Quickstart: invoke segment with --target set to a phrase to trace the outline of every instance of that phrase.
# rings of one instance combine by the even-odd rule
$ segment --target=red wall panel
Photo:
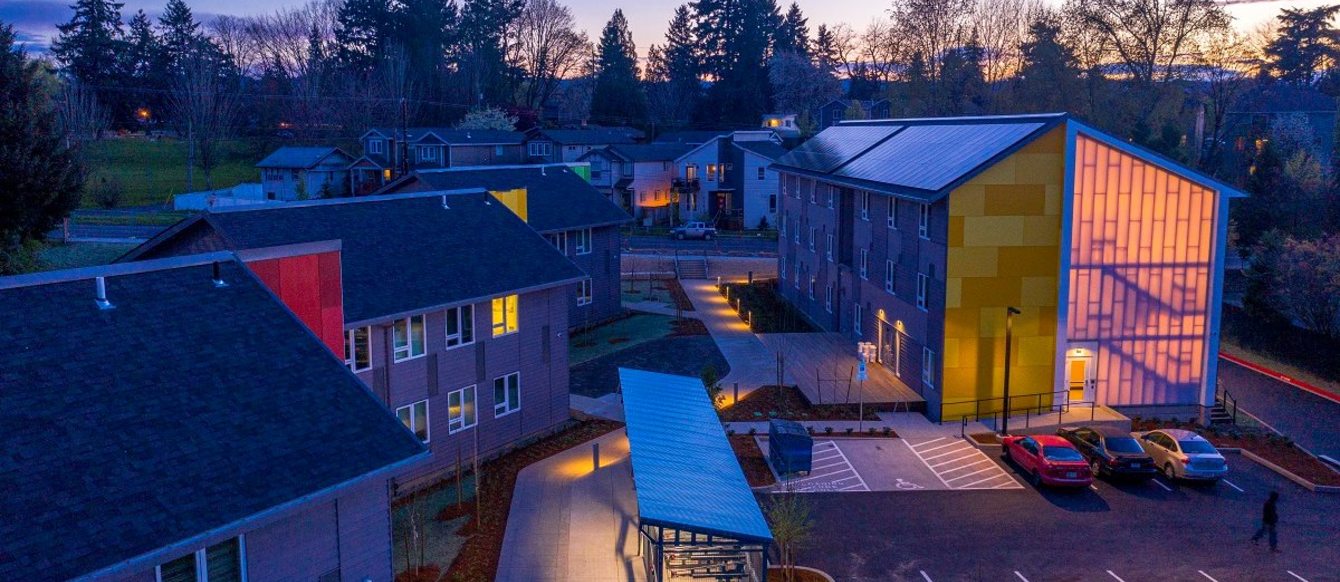
[[[251,261],[248,265],[268,288],[339,357],[343,358],[343,332],[342,287],[339,251]]]

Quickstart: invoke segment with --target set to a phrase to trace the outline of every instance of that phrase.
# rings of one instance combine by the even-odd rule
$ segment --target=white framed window
[[[858,337],[862,335],[863,306],[858,302],[853,303],[853,333]]]
[[[787,225],[789,221],[789,212],[783,211],[782,219],[779,225],[779,235],[784,239],[787,234]],[[772,199],[775,201],[775,198]]]
[[[396,417],[424,443],[428,443],[430,439],[428,400],[424,399],[396,409]]]
[[[575,249],[575,254],[580,255],[590,254],[592,251],[592,229],[586,228],[573,231],[575,241],[574,245]]]
[[[833,311],[834,284],[831,282],[827,284],[825,291],[825,309],[830,315]]]
[[[449,434],[470,428],[477,424],[476,398],[476,385],[470,385],[458,390],[450,392],[448,396]]]
[[[766,168],[763,166],[758,166],[757,169],[757,180],[765,180]]]
[[[800,263],[798,261],[793,267],[793,280],[795,289],[799,290],[801,285],[800,267]]]
[[[370,342],[371,328],[366,326],[345,330],[345,363],[351,371],[360,372],[371,368]]]
[[[685,179],[690,181],[698,179],[698,166],[695,164],[687,164],[684,169],[684,175]]]
[[[430,146],[418,147],[419,157],[421,161],[437,161],[437,148]]]
[[[927,294],[929,277],[925,274],[919,273],[917,277],[916,306],[923,311],[927,311]]]
[[[837,189],[835,186],[829,185],[827,188],[827,206],[830,210],[835,207],[835,193]]]
[[[815,297],[815,288],[816,280],[812,275],[808,282],[808,296],[812,301]]]
[[[918,229],[918,233],[921,238],[928,239],[931,211],[931,206],[923,202],[920,206]]]
[[[445,310],[445,343],[447,349],[472,344],[474,339],[473,305],[465,305]]]
[[[859,250],[859,258],[858,262],[860,279],[868,280],[868,249],[863,248]]]
[[[567,232],[563,231],[546,235],[545,236],[553,246],[566,256],[567,254],[568,239]]]
[[[896,199],[890,195],[887,218],[887,229],[897,229],[898,211],[898,204]]]
[[[245,535],[235,537],[193,552],[155,567],[156,582],[247,582],[246,567]]]
[[[793,241],[796,245],[800,243],[801,233],[800,220],[798,217],[795,222],[797,224],[793,230]]]
[[[810,202],[813,204],[817,204],[817,197],[818,181],[810,181]]]
[[[393,321],[393,361],[400,362],[423,356],[425,352],[426,337],[425,332],[425,315],[417,315]]]
[[[576,303],[579,306],[591,305],[592,301],[592,282],[589,277],[578,282],[577,289]]]
[[[829,262],[834,262],[834,237],[831,233],[826,235],[826,257]]]
[[[520,389],[519,372],[515,372],[494,379],[494,406],[495,418],[501,417],[514,412],[520,409]]]
[[[494,156],[503,156],[505,152],[505,149],[503,145],[494,145]]]
[[[775,213],[777,209],[777,205],[778,197],[775,193],[769,194],[769,213]]]
[[[718,166],[717,164],[706,164],[706,179],[709,181],[717,181]]]
[[[869,192],[863,191],[860,194],[860,215],[863,220],[869,221],[870,198],[871,196]]]
[[[884,282],[885,291],[891,294],[895,294],[895,281],[896,267],[894,261],[890,259],[886,261],[886,268]]]
[[[492,299],[492,337],[497,337],[518,331],[518,308],[519,296],[515,294]]]
[[[779,257],[779,278],[784,281],[787,276],[787,267],[786,258],[783,254],[783,256]]]
[[[810,251],[812,252],[816,250],[815,243],[816,245],[816,229],[812,226],[809,231],[809,235],[808,246]]]
[[[384,150],[384,141],[380,139],[370,139],[368,142],[368,154],[382,154]]]
[[[552,143],[547,141],[533,141],[528,144],[529,155],[535,157],[549,157],[552,153]]]
[[[922,371],[922,381],[924,385],[933,389],[935,380],[935,353],[930,349],[923,346]]]

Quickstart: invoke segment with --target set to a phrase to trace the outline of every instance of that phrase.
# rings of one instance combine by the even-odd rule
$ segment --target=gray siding
[[[577,288],[573,286],[569,320],[571,328],[582,328],[614,318],[622,312],[620,288],[621,233],[617,225],[592,228],[592,252],[577,255],[572,232],[568,230],[567,255],[592,280],[592,302],[588,305],[577,305],[576,298]]]

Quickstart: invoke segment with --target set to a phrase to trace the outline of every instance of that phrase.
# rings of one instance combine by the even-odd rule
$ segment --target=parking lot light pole
[[[858,432],[863,431],[864,410],[863,406],[864,402],[864,382],[868,375],[867,366],[868,362],[872,361],[875,354],[876,347],[873,343],[864,341],[858,343],[858,349],[860,356],[860,363],[858,377],[859,382],[858,393],[859,397],[858,420]]]
[[[1020,309],[1008,305],[1007,310],[1005,344],[1005,361],[1003,385],[1003,396],[1004,400],[1000,433],[1003,435],[1008,433],[1008,416],[1010,413],[1010,380],[1011,358],[1012,336],[1012,325],[1013,317],[1021,313]]]

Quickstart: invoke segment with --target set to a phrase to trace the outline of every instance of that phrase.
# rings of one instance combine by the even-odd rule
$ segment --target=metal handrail
[[[971,414],[963,412],[962,417],[970,417],[976,421],[981,421],[988,413],[993,419],[998,414],[1015,414],[1024,413],[1026,424],[1033,415],[1056,410],[1060,413],[1068,412],[1070,405],[1069,390],[1060,390],[1055,392],[1011,395],[1007,404],[1004,396],[946,402],[941,402],[941,424],[946,417],[949,407],[967,405],[971,404],[973,408]],[[1016,404],[1022,399],[1032,399],[1032,406],[1020,406]],[[983,404],[1000,403],[1000,407],[990,406],[983,410]],[[1043,398],[1050,398],[1050,403],[1044,405]]]

